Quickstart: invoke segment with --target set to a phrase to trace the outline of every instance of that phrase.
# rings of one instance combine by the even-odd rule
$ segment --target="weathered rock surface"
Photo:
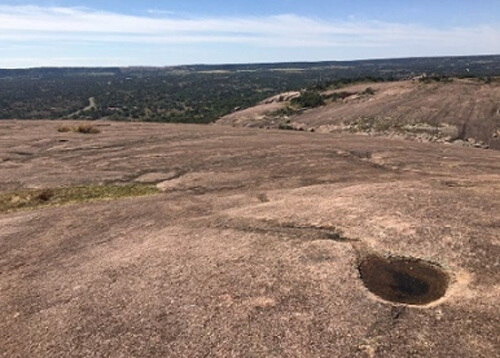
[[[163,192],[156,196],[64,206],[0,215],[0,352],[4,357],[375,357],[495,357],[500,350],[500,236],[500,152],[376,137],[202,126],[96,122],[102,133],[94,135],[56,132],[60,122],[0,121],[0,193],[28,187],[49,187],[96,182],[131,182],[147,173],[179,172],[179,176],[162,182]],[[438,264],[449,276],[449,286],[443,298],[428,305],[417,307],[386,302],[371,293],[360,280],[358,267],[362,258],[373,254],[423,259]]]
[[[220,119],[217,124],[247,127],[266,127],[277,128],[286,121],[289,127],[309,130],[313,129],[317,132],[357,132],[370,135],[381,135],[389,137],[397,135],[409,139],[420,141],[441,141],[447,137],[464,140],[472,138],[474,142],[464,144],[465,146],[500,149],[500,139],[493,134],[500,132],[500,78],[487,84],[477,79],[455,79],[450,82],[422,83],[418,81],[406,81],[379,83],[361,83],[323,92],[327,98],[326,105],[317,108],[301,110],[294,114],[277,111],[288,106],[290,102],[286,100],[279,102],[276,98],[287,98],[286,94],[274,96],[268,100],[275,106],[271,109],[262,104],[242,111],[233,113]],[[349,94],[344,99],[342,94]],[[366,94],[368,87],[370,94]]]

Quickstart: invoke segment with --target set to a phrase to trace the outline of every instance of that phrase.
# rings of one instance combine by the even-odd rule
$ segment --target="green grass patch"
[[[5,213],[25,209],[36,209],[42,207],[55,206],[99,200],[109,200],[130,197],[146,196],[156,194],[159,192],[155,185],[135,183],[122,185],[113,184],[97,185],[96,184],[70,187],[65,187],[45,189],[26,189],[13,192],[4,193],[0,193],[0,213]]]

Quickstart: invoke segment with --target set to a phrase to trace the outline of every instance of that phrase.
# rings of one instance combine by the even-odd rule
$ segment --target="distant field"
[[[500,56],[484,56],[480,57],[455,57],[336,62],[255,64],[207,66],[201,65],[160,68],[52,68],[17,70],[0,70],[0,119],[103,119],[137,121],[201,123],[210,123],[236,110],[253,106],[267,97],[286,91],[297,90],[331,81],[361,79],[374,79],[388,81],[407,78],[423,73],[451,76],[470,76],[483,77],[500,75]]]

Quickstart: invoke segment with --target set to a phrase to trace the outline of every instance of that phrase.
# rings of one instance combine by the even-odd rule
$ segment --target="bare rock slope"
[[[48,188],[96,183],[129,183],[137,181],[157,183],[162,192],[152,196],[66,205],[0,214],[0,355],[7,357],[477,357],[494,357],[500,350],[500,282],[500,152],[361,136],[203,126],[118,123],[97,122],[100,134],[58,133],[59,122],[0,121],[0,194],[28,188]],[[423,261],[440,271],[443,279],[432,302],[419,305],[389,301],[367,289],[359,268],[379,286],[396,294],[395,301],[424,294],[435,286],[434,278],[417,268]],[[393,263],[375,276],[376,263],[406,257],[410,264]],[[375,266],[365,259],[376,256]]]
[[[262,104],[256,107],[233,113],[220,119],[217,124],[251,127],[267,127],[276,128],[280,126],[291,129],[315,130],[321,132],[355,132],[367,134],[393,136],[424,141],[456,142],[457,144],[500,149],[500,80],[495,79],[488,83],[474,79],[453,79],[452,81],[424,82],[417,80],[386,83],[361,83],[323,92],[327,100],[326,105],[312,109],[302,109],[290,108],[290,102],[286,98],[281,102],[274,101],[270,104]]]

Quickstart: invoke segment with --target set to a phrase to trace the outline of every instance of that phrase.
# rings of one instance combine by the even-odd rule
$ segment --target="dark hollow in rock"
[[[48,190],[44,190],[39,193],[38,192],[37,199],[38,199],[43,202],[48,202],[54,195],[54,193],[52,191]]]
[[[421,260],[409,258],[385,258],[375,255],[371,255],[364,258],[359,266],[360,277],[365,285],[371,292],[387,301],[415,305],[425,305],[437,300],[445,294],[448,287],[449,279],[448,275],[437,265]]]

